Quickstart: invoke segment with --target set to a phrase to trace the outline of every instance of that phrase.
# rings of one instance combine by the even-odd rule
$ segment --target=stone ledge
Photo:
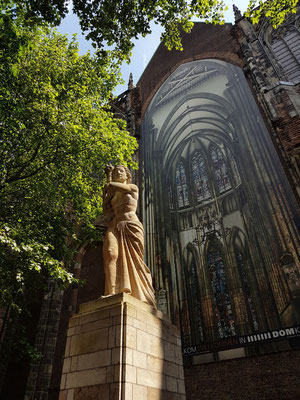
[[[81,304],[80,307],[79,313],[81,317],[86,313],[94,312],[99,309],[103,309],[110,308],[114,305],[118,306],[123,303],[127,303],[132,305],[140,310],[144,311],[153,315],[161,320],[171,323],[171,319],[160,311],[149,305],[135,298],[129,294],[125,293],[120,293],[115,295],[102,298],[89,302]],[[112,314],[109,315],[112,316]]]

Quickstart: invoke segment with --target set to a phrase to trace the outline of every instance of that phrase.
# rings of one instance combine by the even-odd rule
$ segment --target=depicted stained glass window
[[[215,175],[219,194],[220,193],[222,193],[226,191],[231,188],[231,186],[227,168],[224,158],[224,157],[221,151],[218,147],[214,146],[211,149],[211,157],[213,168]]]
[[[235,328],[234,323],[233,312],[227,285],[225,270],[223,260],[219,250],[213,247],[208,254],[208,266],[210,278],[214,301],[214,309],[218,332],[220,338],[225,338],[229,336],[235,335]]]
[[[193,156],[192,161],[192,169],[193,179],[196,191],[196,197],[198,202],[210,198],[211,196],[209,185],[209,181],[205,162],[203,155],[199,153],[197,153]]]
[[[251,289],[250,284],[247,273],[243,255],[239,252],[236,252],[236,256],[238,267],[239,272],[243,289],[243,291],[246,301],[246,305],[248,310],[249,318],[250,316],[255,331],[257,331],[259,327],[258,325],[258,321],[257,316],[254,305],[253,298],[251,293]]]
[[[179,162],[179,163],[176,169],[176,181],[177,195],[178,205],[180,208],[189,205],[188,190],[187,184],[186,175],[184,167],[183,162]]]
[[[200,294],[197,276],[196,267],[194,259],[193,259],[190,270],[191,276],[191,285],[192,305],[194,320],[194,324],[192,324],[196,327],[197,331],[197,335],[202,342],[203,340],[203,331],[201,319],[201,311]]]
[[[292,82],[297,83],[300,81],[300,33],[297,27],[293,27],[288,31],[283,34],[281,34],[279,38],[274,38],[271,44],[271,47],[277,59],[283,68],[286,73],[288,77]]]

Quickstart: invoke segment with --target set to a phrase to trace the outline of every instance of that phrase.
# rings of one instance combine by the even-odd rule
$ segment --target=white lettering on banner
[[[289,336],[300,335],[300,327],[297,327],[293,328],[287,328],[279,330],[275,330],[271,332],[265,332],[263,333],[250,335],[242,337],[239,338],[239,343],[242,344],[258,342],[260,341],[279,338]]]
[[[244,336],[227,338],[227,340],[221,340],[218,342],[206,343],[202,343],[197,345],[193,345],[185,348],[183,348],[183,355],[187,356],[192,355],[206,351],[210,351],[220,349],[227,349],[238,346],[250,345],[259,342],[272,340],[280,340],[283,338],[290,338],[296,336],[300,336],[300,326],[295,327],[287,328],[276,330]]]
[[[272,331],[272,334],[273,338],[278,338],[280,335],[280,337],[296,335],[295,334],[300,334],[299,327],[295,328],[288,328],[277,331]]]
[[[183,349],[183,354],[186,355],[184,354],[189,354],[197,352],[197,347],[195,346],[191,347],[188,347]]]
[[[294,335],[296,333],[294,328],[289,328],[285,329],[287,335]]]

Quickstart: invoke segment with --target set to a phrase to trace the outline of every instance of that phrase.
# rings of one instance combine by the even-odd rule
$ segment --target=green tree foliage
[[[264,1],[250,0],[248,8],[245,16],[251,19],[252,23],[255,24],[259,22],[260,18],[264,16],[268,18],[273,27],[276,28],[283,23],[287,15],[294,13],[296,13],[296,9],[298,0],[270,0]]]
[[[15,19],[10,11],[0,15],[0,215],[0,305],[14,305],[20,308],[24,290],[31,291],[42,287],[49,277],[62,284],[70,283],[74,281],[68,270],[74,250],[83,238],[95,234],[94,220],[102,212],[101,190],[104,180],[104,167],[109,162],[129,164],[137,142],[127,133],[124,121],[114,119],[107,106],[112,88],[116,85],[118,77],[118,67],[108,58],[93,57],[89,54],[79,57],[77,41],[73,39],[69,44],[67,38],[46,27],[36,27],[24,28],[19,18]]]
[[[95,46],[104,51],[105,45],[114,46],[115,53],[120,59],[129,58],[133,45],[132,40],[140,35],[145,36],[151,32],[151,22],[161,25],[164,30],[162,38],[169,49],[182,49],[179,26],[187,33],[193,28],[192,18],[200,18],[212,23],[223,23],[224,17],[223,13],[226,7],[223,0],[130,0],[123,1],[111,0],[73,0],[71,5],[69,0],[19,0],[16,4],[17,10],[24,10],[27,21],[37,21],[42,20],[56,24],[60,23],[61,19],[65,17],[72,5],[74,13],[78,16],[82,30],[86,35],[87,39],[91,39]],[[262,15],[267,15],[274,27],[282,23],[286,15],[296,11],[297,0],[250,0],[246,16],[250,18],[253,23],[257,23]]]
[[[223,0],[137,0],[118,1],[114,0],[72,0],[73,12],[78,16],[82,30],[98,49],[104,50],[105,46],[113,46],[115,54],[121,59],[128,58],[133,47],[132,41],[140,35],[144,37],[151,32],[150,22],[160,24],[164,29],[162,36],[168,48],[182,49],[179,31],[179,24],[185,32],[190,32],[193,26],[191,19],[195,17],[203,18],[214,23],[223,23],[223,12],[226,8]],[[69,0],[46,0],[42,1],[30,0],[20,0],[15,5],[16,11],[23,10],[27,21],[37,21],[42,20],[56,24],[60,23],[61,18],[65,17],[68,12]]]

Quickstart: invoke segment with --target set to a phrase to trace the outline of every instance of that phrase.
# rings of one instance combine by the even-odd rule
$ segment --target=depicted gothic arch
[[[284,273],[278,267],[283,249],[282,232],[292,229],[296,235],[295,225],[287,213],[283,219],[277,211],[284,204],[296,213],[295,203],[288,184],[284,177],[277,157],[259,112],[241,70],[237,67],[220,60],[201,60],[179,66],[157,92],[145,113],[143,122],[145,183],[144,199],[145,207],[144,221],[147,232],[147,255],[152,258],[154,253],[161,260],[162,276],[175,275],[177,280],[167,279],[160,283],[169,294],[171,317],[181,325],[183,346],[210,343],[232,337],[288,326],[291,322],[285,310],[293,310],[295,305],[284,281]],[[176,259],[172,256],[174,248],[178,249]],[[168,271],[164,271],[164,265],[168,265]]]

